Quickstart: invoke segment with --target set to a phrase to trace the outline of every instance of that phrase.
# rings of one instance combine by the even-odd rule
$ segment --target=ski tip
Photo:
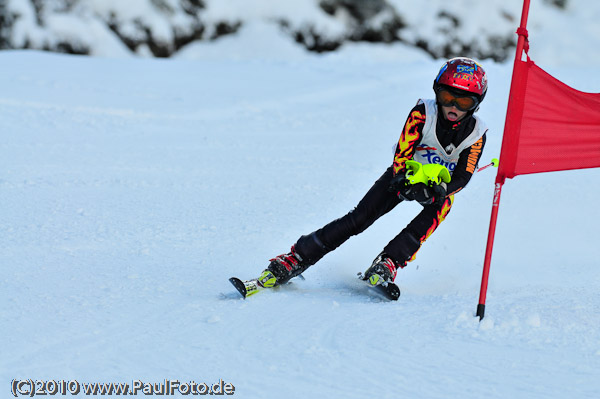
[[[382,287],[389,299],[394,301],[398,300],[401,294],[400,288],[398,286],[395,282],[385,282],[381,284]]]
[[[390,299],[395,301],[399,299],[401,292],[399,288],[395,283],[390,283],[386,288],[388,294]]]
[[[231,283],[242,296],[245,299],[247,295],[247,291],[244,282],[238,278],[234,277],[232,277],[228,279]]]

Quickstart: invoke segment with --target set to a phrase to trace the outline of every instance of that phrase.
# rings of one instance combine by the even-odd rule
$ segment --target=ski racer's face
[[[443,106],[450,106],[455,105],[460,111],[468,111],[473,110],[479,105],[480,101],[477,97],[467,92],[461,90],[455,89],[449,89],[444,87],[440,87],[436,89],[436,99],[439,104]]]
[[[441,108],[443,115],[445,119],[451,122],[455,122],[459,121],[463,118],[464,118],[467,113],[466,111],[461,111],[454,105],[451,106],[441,106]]]

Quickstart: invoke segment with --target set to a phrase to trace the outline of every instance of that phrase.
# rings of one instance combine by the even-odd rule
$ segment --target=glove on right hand
[[[418,183],[413,185],[409,184],[405,176],[400,175],[393,178],[390,182],[389,191],[394,192],[401,200],[412,201],[416,201],[423,205],[429,205],[434,203],[441,209],[445,200],[446,194],[446,187],[445,183],[429,186],[423,183]]]
[[[405,175],[397,175],[390,180],[390,184],[388,190],[388,191],[392,192],[398,196],[401,200],[405,200],[409,201],[414,199],[405,197],[404,193],[410,186],[407,179]]]
[[[423,205],[428,205],[434,202],[434,193],[432,188],[428,186],[423,183],[416,183],[418,184],[411,185],[406,188],[403,193],[404,197],[410,200],[414,200],[418,202]]]

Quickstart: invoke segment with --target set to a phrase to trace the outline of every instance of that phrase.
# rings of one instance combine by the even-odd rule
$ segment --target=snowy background
[[[1,0],[0,5],[0,49],[40,49],[80,54],[107,56],[143,56],[201,58],[213,53],[214,42],[245,41],[251,45],[223,47],[218,56],[237,59],[261,55],[296,56],[304,51],[327,52],[338,50],[354,43],[387,43],[420,50],[434,58],[448,58],[459,54],[481,59],[504,61],[512,59],[516,28],[519,24],[523,0],[458,0],[450,2],[443,0],[178,0]],[[593,0],[533,0],[528,27],[533,37],[539,38],[534,51],[535,58],[548,64],[565,62],[571,65],[577,64],[600,63],[600,52],[588,50],[600,47],[600,2]],[[285,44],[283,53],[280,45],[273,47],[273,39]]]
[[[422,248],[416,260],[399,273],[400,301],[392,303],[380,300],[354,278],[419,210],[419,205],[405,203],[304,273],[307,279],[242,301],[227,280],[230,276],[253,277],[297,239],[350,210],[392,161],[394,144],[408,111],[419,97],[431,97],[431,83],[443,61],[408,43],[376,44],[345,42],[335,52],[311,53],[291,39],[279,25],[265,22],[271,14],[259,6],[227,9],[243,2],[204,0],[203,21],[248,16],[235,33],[186,45],[171,59],[149,59],[147,50],[131,51],[96,22],[98,12],[109,5],[141,13],[144,7],[123,6],[139,2],[93,1],[73,2],[72,14],[84,3],[94,11],[79,23],[68,13],[64,23],[14,23],[11,30],[52,42],[58,27],[94,44],[89,52],[103,57],[84,57],[18,50],[0,51],[0,121],[2,128],[0,163],[0,267],[2,282],[0,293],[0,397],[9,397],[12,379],[77,380],[81,382],[160,382],[167,378],[213,384],[221,379],[234,385],[236,398],[455,398],[598,398],[600,391],[600,272],[597,251],[597,169],[520,176],[507,182],[503,191],[485,320],[475,318],[495,171],[482,170],[459,196],[448,218]],[[531,11],[532,58],[553,75],[580,90],[600,93],[597,2],[569,1],[565,10],[534,0]],[[499,156],[512,64],[486,59],[491,88],[479,113],[490,127],[483,161]],[[331,21],[301,1],[290,1],[276,11],[300,19]],[[475,8],[472,20],[491,29],[500,21],[477,2],[463,2]],[[518,20],[520,1],[505,1],[503,7]],[[2,5],[25,10],[34,2],[9,0]],[[424,14],[423,21],[435,21],[435,14]],[[435,29],[423,22],[423,33]],[[514,33],[517,21],[506,28]]]

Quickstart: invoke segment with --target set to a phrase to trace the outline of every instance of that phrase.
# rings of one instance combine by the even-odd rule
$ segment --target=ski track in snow
[[[600,318],[598,289],[600,278],[595,250],[598,236],[590,215],[595,214],[597,169],[518,177],[507,182],[502,199],[485,319],[480,324],[475,314],[495,173],[482,171],[459,196],[447,220],[422,248],[416,260],[398,274],[402,295],[398,302],[384,302],[356,279],[387,242],[418,212],[418,206],[405,203],[304,273],[307,279],[242,301],[226,279],[233,275],[246,279],[258,275],[270,257],[286,251],[296,239],[351,209],[392,160],[392,146],[409,109],[419,97],[428,96],[439,62],[349,62],[326,58],[294,62],[212,62],[90,59],[29,52],[2,52],[0,112],[3,128],[0,186],[2,193],[0,264],[2,268],[0,374],[5,394],[13,378],[159,382],[167,378],[212,383],[222,379],[235,385],[237,398],[367,397],[446,398],[596,398],[600,389]],[[492,87],[480,113],[491,128],[483,160],[499,155],[511,65],[486,64]]]

